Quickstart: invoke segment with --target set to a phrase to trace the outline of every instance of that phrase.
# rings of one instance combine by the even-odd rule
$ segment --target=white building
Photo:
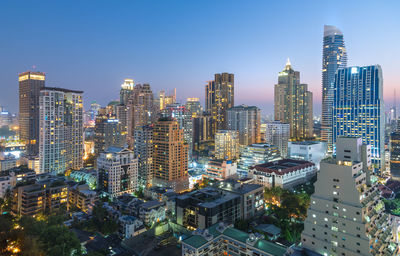
[[[79,169],[83,168],[83,110],[82,91],[76,91],[59,88],[43,87],[40,92],[39,103],[40,108],[39,113],[39,163],[40,173],[52,172],[57,173],[61,173],[69,169]]]
[[[13,168],[16,167],[17,163],[17,160],[14,155],[10,154],[6,155],[2,154],[0,154],[0,172],[8,170]]]
[[[142,233],[146,231],[145,227],[143,226],[143,222],[139,219],[133,216],[128,215],[124,215],[118,218],[119,228],[119,235],[121,239],[125,239],[133,237]]]
[[[313,162],[316,166],[318,170],[320,165],[321,160],[325,158],[326,156],[327,150],[327,146],[325,142],[313,141],[301,141],[297,142],[293,141],[288,143],[288,156],[289,158],[302,160]]]
[[[300,184],[305,183],[315,176],[317,170],[314,164],[310,162],[301,160],[288,159],[284,159],[278,161],[257,165],[250,168],[249,173],[249,177],[252,177],[255,183],[262,185],[269,188],[278,186],[279,187],[286,189],[292,188]]]
[[[268,122],[266,125],[265,137],[265,141],[266,143],[274,145],[278,147],[282,157],[287,157],[288,151],[287,149],[290,136],[290,125],[285,123],[281,123],[280,121],[274,121],[272,122]]]
[[[149,201],[144,203],[140,205],[139,212],[139,217],[145,224],[150,226],[154,224],[155,223],[165,220],[166,216],[165,214],[166,210],[164,203],[156,200],[152,200],[154,201]]]
[[[128,149],[119,148],[115,147],[109,147],[105,152],[101,153],[97,160],[98,174],[98,188],[99,188],[112,197],[118,196],[127,193],[133,193],[137,189],[138,181],[138,162],[134,155],[132,151]]]
[[[369,174],[371,170],[371,146],[363,145],[361,138],[349,137],[339,137],[336,143],[336,158],[331,158],[321,161],[321,167],[315,187],[315,192],[311,197],[311,202],[304,225],[305,228],[301,236],[301,240],[303,247],[323,255],[347,255],[351,256],[362,255],[399,255],[395,252],[397,245],[393,243],[392,225],[389,221],[389,216],[385,212],[385,206],[380,197],[380,192],[375,184],[371,184]]]
[[[206,174],[203,176],[209,179],[216,180],[223,180],[227,178],[231,177],[237,174],[237,163],[236,163],[231,160],[210,160],[208,164],[207,165]]]

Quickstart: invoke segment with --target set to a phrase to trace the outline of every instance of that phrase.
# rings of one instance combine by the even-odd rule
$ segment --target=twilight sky
[[[86,107],[94,100],[105,106],[110,100],[118,98],[120,85],[125,78],[132,78],[138,83],[150,83],[155,93],[162,89],[171,90],[176,86],[178,100],[183,101],[188,97],[200,97],[204,106],[204,86],[207,80],[213,80],[213,73],[230,72],[235,74],[235,103],[260,106],[264,114],[273,112],[273,87],[289,56],[294,69],[301,72],[301,82],[309,84],[309,88],[314,94],[314,114],[321,114],[321,73],[323,24],[335,25],[343,31],[348,55],[348,65],[363,65],[380,64],[383,70],[385,102],[386,107],[392,106],[394,87],[400,97],[399,67],[400,63],[400,15],[400,0],[387,1],[250,1],[216,0],[181,1],[175,0],[143,1],[35,1],[1,0],[0,5],[0,104],[15,112],[18,108],[18,73],[28,70],[47,72],[46,85],[84,90],[84,99]]]

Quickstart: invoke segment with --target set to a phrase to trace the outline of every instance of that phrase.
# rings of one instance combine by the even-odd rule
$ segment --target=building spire
[[[285,70],[290,70],[291,68],[291,63],[289,58],[288,58],[285,66]]]

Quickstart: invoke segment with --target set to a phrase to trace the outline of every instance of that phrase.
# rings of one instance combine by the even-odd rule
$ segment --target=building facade
[[[297,141],[293,141],[288,143],[288,156],[289,158],[302,160],[309,161],[315,164],[317,168],[318,169],[319,169],[319,165],[321,160],[325,158],[327,153],[327,147],[325,142],[315,141],[303,141],[295,142]]]
[[[127,149],[120,148],[114,147],[109,147],[105,152],[101,153],[97,160],[98,176],[98,188],[107,194],[111,197],[116,197],[122,195],[126,193],[132,193],[137,190],[138,180],[138,161],[134,156],[133,152]]]
[[[200,100],[199,98],[187,98],[186,104],[185,105],[187,109],[188,109],[192,116],[192,118],[195,118],[201,116],[203,112],[203,109],[201,105]]]
[[[326,25],[324,27],[322,64],[322,109],[321,132],[321,137],[322,141],[326,142],[328,147],[328,152],[333,152],[333,134],[332,129],[334,92],[335,74],[339,68],[345,68],[347,65],[347,53],[342,32],[337,27]]]
[[[349,137],[342,137],[337,140],[336,158],[329,158],[321,162],[321,169],[315,187],[315,192],[311,197],[311,202],[304,225],[304,230],[301,236],[301,240],[303,247],[323,255],[393,255],[397,246],[391,243],[393,239],[392,227],[389,221],[389,216],[385,212],[385,206],[381,199],[377,185],[369,183],[369,174],[371,163],[371,146],[363,145],[361,138]]]
[[[134,152],[135,156],[138,160],[138,177],[139,185],[146,187],[151,186],[153,177],[153,126],[143,126],[135,129],[134,134]]]
[[[234,130],[239,132],[239,141],[240,145],[244,145],[245,146],[256,143],[260,143],[261,140],[260,135],[260,127],[261,123],[260,118],[260,109],[254,106],[239,105],[241,106],[236,106],[227,110],[227,130]]]
[[[39,116],[39,125],[40,129],[39,138],[39,159],[40,173],[50,172],[57,173],[62,173],[69,169],[77,170],[83,168],[83,106],[82,91],[77,91],[59,88],[44,87],[40,91],[39,103],[40,107]]]
[[[227,127],[227,109],[234,107],[234,74],[224,73],[219,74],[215,74],[213,81],[208,82],[205,89],[206,89],[205,95],[206,95],[205,111],[211,115],[213,120],[212,125],[213,136],[217,130],[226,129]]]
[[[278,84],[275,85],[274,94],[274,119],[290,125],[290,138],[295,140],[313,137],[313,112],[312,93],[306,88],[308,88],[307,84],[300,84],[300,72],[293,70],[289,60],[288,61],[283,71],[279,73],[278,80]]]
[[[210,160],[207,165],[206,173],[203,177],[213,180],[223,180],[229,177],[231,177],[237,174],[237,163],[233,162],[231,161],[233,160]]]
[[[351,67],[343,69],[339,69],[336,74],[334,87],[333,110],[333,141],[334,147],[339,136],[354,136],[361,137],[365,145],[371,145],[371,151],[373,163],[377,170],[384,170],[385,163],[384,158],[384,128],[385,130],[384,119],[383,90],[382,70],[379,65],[360,67]]]
[[[33,156],[37,156],[39,153],[39,103],[40,89],[45,86],[45,74],[41,72],[34,72],[29,71],[19,74],[19,119],[20,135],[20,139],[25,141],[26,145],[26,149],[27,155]]]
[[[398,129],[398,130],[390,134],[390,174],[393,179],[400,180],[400,129]]]
[[[99,156],[101,152],[103,152],[109,147],[123,147],[126,142],[126,136],[123,131],[123,126],[118,119],[114,115],[110,115],[106,113],[105,109],[101,109],[98,115],[95,120],[94,135],[94,152],[95,156]]]
[[[162,118],[156,122],[153,128],[153,183],[162,186],[170,186],[176,191],[182,191],[188,189],[188,146],[184,139],[184,131],[180,129],[177,121],[169,118]]]
[[[277,146],[279,150],[282,157],[287,157],[288,151],[288,144],[290,136],[290,125],[285,123],[281,123],[280,121],[272,121],[274,122],[270,122],[266,123],[266,132],[265,143]]]
[[[227,160],[231,160],[238,159],[239,155],[239,134],[237,131],[225,130],[218,130],[215,135],[215,151],[214,155],[215,159],[223,160],[223,159]]]

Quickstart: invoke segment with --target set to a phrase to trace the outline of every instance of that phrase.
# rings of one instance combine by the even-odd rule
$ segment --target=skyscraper
[[[260,124],[261,126],[260,117],[260,109],[254,106],[239,105],[241,106],[236,106],[227,110],[227,130],[234,130],[239,132],[239,141],[240,145],[246,146],[252,144],[260,142]]]
[[[332,120],[333,116],[332,112],[333,102],[333,92],[336,69],[347,67],[347,54],[342,33],[337,27],[326,25],[324,27],[323,47],[322,66],[322,109],[321,132],[322,141],[327,142],[328,148],[328,152],[332,152]]]
[[[190,112],[193,118],[195,118],[201,116],[203,111],[202,106],[201,106],[199,98],[187,98],[187,101],[185,105],[186,107]]]
[[[379,169],[383,168],[385,163],[384,158],[384,115],[382,70],[378,64],[373,66],[359,67],[351,67],[343,69],[338,69],[335,79],[333,101],[333,142],[335,146],[338,136],[354,136],[361,137],[364,144],[371,145],[371,153],[373,161]]]
[[[215,151],[214,155],[215,159],[220,160],[231,160],[238,159],[239,157],[239,135],[238,131],[224,130],[218,130],[215,135]]]
[[[82,91],[77,91],[59,88],[44,87],[40,91],[39,104],[40,108],[39,115],[39,125],[40,129],[39,136],[39,151],[40,173],[48,172],[61,173],[69,169],[83,169],[83,108]]]
[[[153,172],[153,126],[143,126],[135,129],[134,134],[134,152],[135,156],[138,160],[138,177],[139,185],[144,186],[148,186],[152,184]]]
[[[212,117],[214,122],[212,123],[213,127],[213,135],[217,130],[226,129],[227,125],[226,119],[227,115],[226,110],[234,106],[234,74],[223,73],[221,74],[215,74],[214,81],[209,81],[205,88],[206,90],[205,94],[206,96],[206,110]]]
[[[377,184],[369,184],[368,179],[371,164],[370,153],[371,147],[362,143],[362,139],[353,137],[339,137],[337,143],[336,158],[327,158],[321,162],[321,167],[315,187],[315,191],[311,198],[311,203],[308,210],[301,238],[302,246],[322,255],[395,255],[394,251],[396,247],[393,241],[393,231],[388,214],[385,211],[385,206],[380,197],[380,191]]]
[[[120,104],[123,105],[127,105],[128,103],[129,98],[131,94],[134,89],[135,86],[134,81],[133,79],[125,79],[123,84],[121,85],[120,96]]]
[[[283,158],[287,157],[288,153],[288,144],[290,133],[290,128],[289,124],[282,123],[279,121],[272,121],[274,122],[270,122],[266,123],[266,134],[265,143],[277,146],[279,150],[281,155]]]
[[[45,86],[45,74],[40,72],[34,72],[28,71],[23,73],[19,74],[19,117],[20,135],[20,139],[26,141],[26,151],[27,155],[32,156],[37,156],[39,153],[39,101],[40,89]]]
[[[123,127],[120,121],[113,115],[107,113],[106,109],[102,108],[104,109],[100,109],[95,121],[94,134],[94,153],[96,157],[97,157],[109,147],[123,147],[126,142],[126,137],[123,131]]]
[[[292,70],[289,59],[283,71],[279,73],[278,82],[275,86],[274,95],[274,113],[275,119],[290,125],[290,138],[294,140],[313,137],[313,120],[312,93],[307,90],[307,84],[300,84],[300,72]]]
[[[182,191],[188,189],[188,146],[185,142],[183,129],[180,129],[178,122],[170,118],[160,118],[155,124],[153,128],[153,176],[154,174],[153,184],[172,187],[176,191]]]
[[[168,105],[171,104],[176,103],[176,88],[174,88],[173,93],[169,95],[166,95],[166,92],[163,90],[162,89],[159,93],[159,109],[162,110]]]
[[[154,110],[155,112],[154,104],[154,100],[153,93],[151,89],[149,84],[137,84],[134,88],[130,97],[128,101],[128,110],[127,124],[128,122],[127,140],[130,147],[133,148],[134,137],[134,130],[138,127],[146,125],[150,125],[155,119]]]

